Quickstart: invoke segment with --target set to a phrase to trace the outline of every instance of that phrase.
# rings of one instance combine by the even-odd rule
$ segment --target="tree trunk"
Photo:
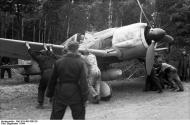
[[[34,23],[33,30],[33,42],[35,42],[35,36],[36,30],[35,25]]]
[[[24,21],[22,17],[20,18],[22,18],[21,21],[21,38],[23,41],[24,35]]]
[[[39,36],[38,41],[41,42],[41,36],[40,38],[41,32],[40,34],[41,30],[41,26],[40,28],[41,24],[41,18],[39,21],[39,34],[38,38]]]
[[[46,44],[46,32],[47,28],[46,19],[47,14],[45,17],[44,24],[44,41]]]
[[[109,5],[109,10],[108,23],[108,27],[111,28],[112,26],[112,18],[113,14],[112,9],[112,0],[110,0]]]

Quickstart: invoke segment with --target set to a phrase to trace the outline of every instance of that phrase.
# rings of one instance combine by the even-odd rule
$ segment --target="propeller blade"
[[[154,62],[155,48],[154,50],[155,45],[155,41],[152,41],[151,45],[148,47],[146,55],[146,67],[147,75],[150,75]]]
[[[168,48],[166,47],[162,48],[156,48],[155,50],[156,52],[161,51],[168,50]]]
[[[156,43],[154,47],[156,49],[158,45],[158,43]]]

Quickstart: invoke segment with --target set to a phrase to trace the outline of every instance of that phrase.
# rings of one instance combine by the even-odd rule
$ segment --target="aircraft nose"
[[[161,40],[166,34],[166,31],[160,28],[152,28],[154,29],[150,29],[149,33],[149,37],[153,40],[155,40],[157,42]]]

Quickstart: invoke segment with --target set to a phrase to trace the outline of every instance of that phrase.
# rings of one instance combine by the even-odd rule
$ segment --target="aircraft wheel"
[[[111,86],[107,83],[103,81],[102,81],[100,89],[100,94],[102,102],[103,101],[109,101],[111,99],[112,95],[112,90]]]

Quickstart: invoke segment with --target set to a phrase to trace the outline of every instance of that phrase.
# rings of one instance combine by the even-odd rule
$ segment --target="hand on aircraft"
[[[28,49],[30,49],[30,46],[28,42],[26,40],[25,44]]]
[[[53,44],[49,44],[49,48],[51,52],[53,51],[52,46],[53,48]]]
[[[43,42],[43,46],[45,50],[49,50],[47,48],[47,45],[44,43]]]

